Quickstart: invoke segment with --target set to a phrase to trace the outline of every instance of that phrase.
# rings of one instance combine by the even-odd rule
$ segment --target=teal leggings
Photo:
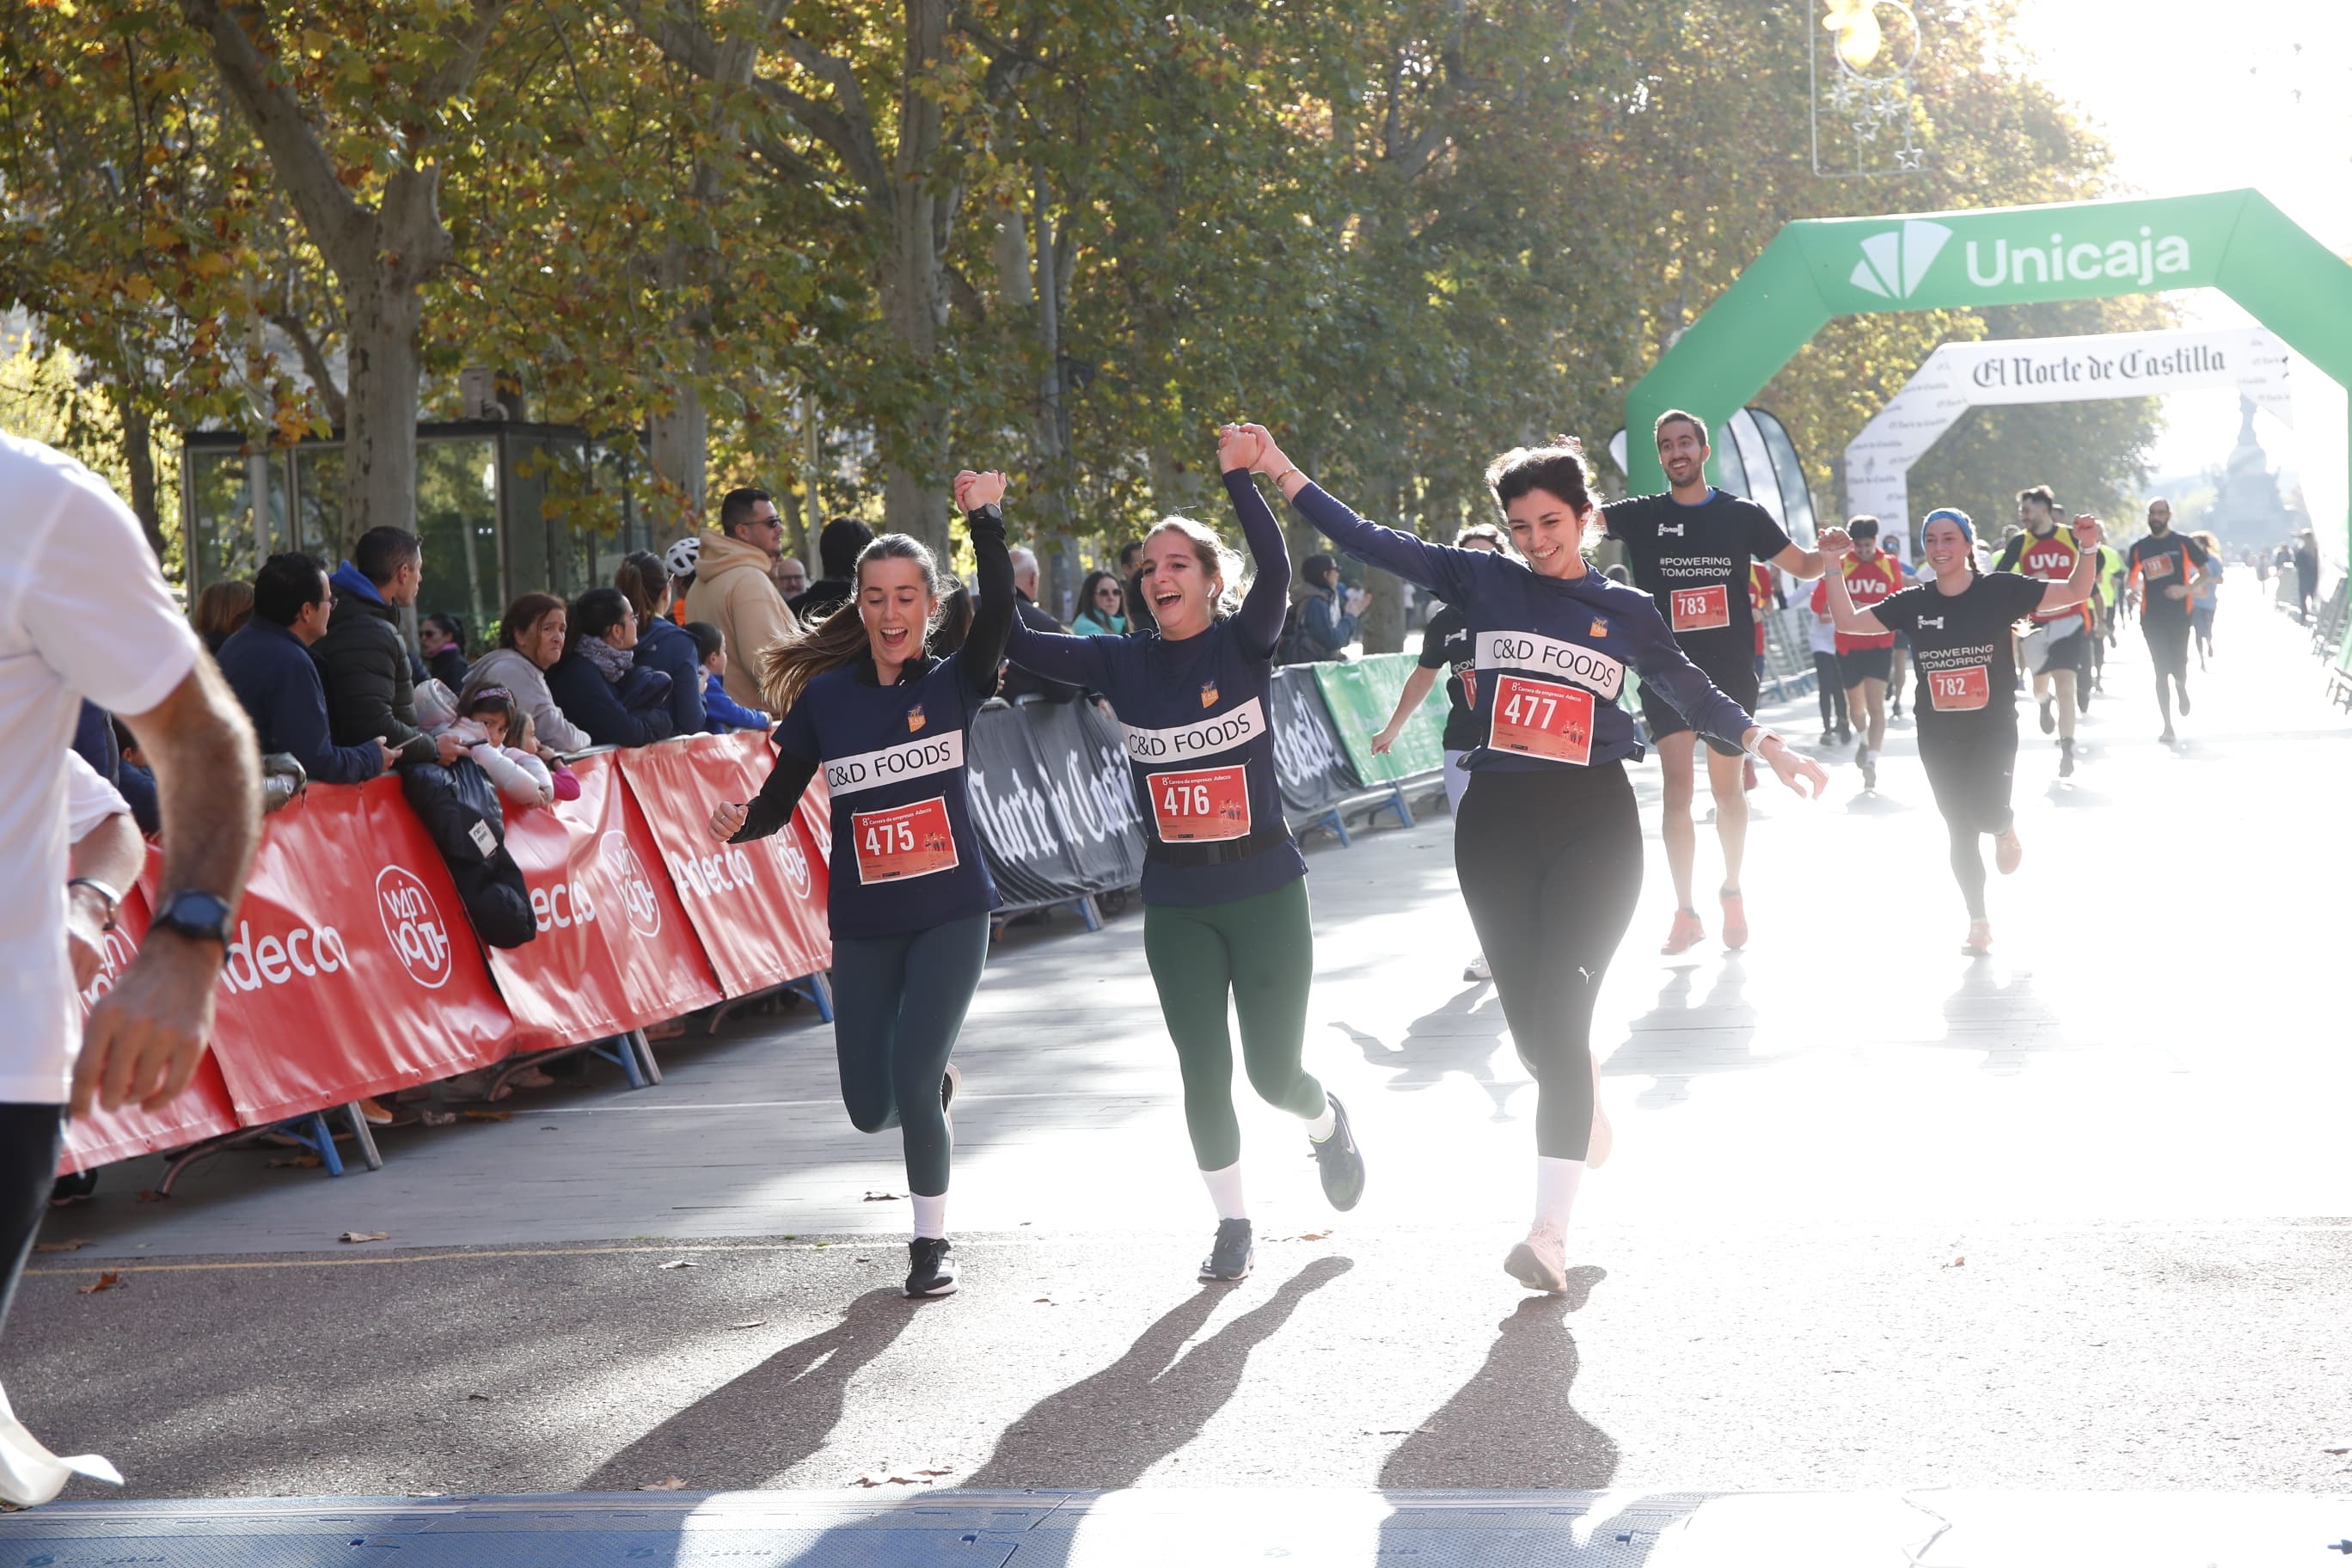
[[[843,1100],[855,1127],[870,1133],[899,1126],[910,1192],[935,1197],[948,1192],[951,1143],[941,1104],[942,1078],[987,957],[989,918],[979,913],[917,932],[874,938],[836,938],[833,977],[837,1059]]]
[[[1212,1172],[1234,1164],[1240,1157],[1240,1131],[1232,1097],[1233,1054],[1227,1026],[1227,995],[1239,1019],[1244,1066],[1252,1086],[1264,1100],[1305,1120],[1320,1116],[1326,1108],[1325,1089],[1302,1066],[1303,1042],[1313,966],[1313,937],[1305,879],[1261,895],[1203,907],[1146,906],[1145,949],[1166,1022],[1179,1056],[1188,1127],[1200,1169]]]

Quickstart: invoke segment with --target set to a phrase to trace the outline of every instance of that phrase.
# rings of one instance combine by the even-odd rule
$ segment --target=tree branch
[[[419,94],[419,106],[428,111],[438,110],[449,99],[466,90],[477,74],[490,35],[507,7],[509,0],[473,0],[474,16],[458,37],[457,47],[425,80]]]
[[[271,313],[265,319],[284,332],[296,348],[305,372],[318,392],[328,413],[330,423],[340,429],[346,424],[346,404],[342,391],[334,381],[319,342],[303,321],[289,310]]]

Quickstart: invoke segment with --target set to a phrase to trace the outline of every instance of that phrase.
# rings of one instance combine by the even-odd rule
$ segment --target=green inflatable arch
[[[1835,316],[1873,311],[1955,308],[2105,297],[2204,286],[2218,287],[2340,386],[2352,390],[2352,269],[2256,191],[2242,190],[2174,198],[2106,201],[1790,223],[1632,389],[1625,403],[1631,489],[1641,494],[1664,488],[1654,445],[1641,437],[1667,408],[1685,407],[1717,426],[1754,396],[1816,331]],[[2352,539],[2352,516],[2337,520]]]

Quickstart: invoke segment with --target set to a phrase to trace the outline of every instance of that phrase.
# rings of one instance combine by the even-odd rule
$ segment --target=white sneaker
[[[1463,972],[1463,977],[1465,981],[1483,982],[1490,981],[1492,977],[1490,968],[1482,952],[1474,956]]]
[[[1530,1290],[1559,1295],[1566,1290],[1565,1238],[1561,1230],[1539,1225],[1532,1227],[1526,1239],[1513,1248],[1506,1259],[1505,1271]]]
[[[111,1463],[96,1454],[59,1458],[37,1440],[15,1417],[4,1390],[0,1388],[0,1502],[23,1509],[53,1500],[76,1474],[121,1487],[123,1483],[120,1473]]]

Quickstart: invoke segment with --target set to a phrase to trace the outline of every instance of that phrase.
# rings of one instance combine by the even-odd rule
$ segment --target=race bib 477
[[[1576,765],[1590,764],[1594,702],[1592,693],[1571,687],[1510,675],[1498,675],[1492,699],[1489,744],[1492,748]]]

